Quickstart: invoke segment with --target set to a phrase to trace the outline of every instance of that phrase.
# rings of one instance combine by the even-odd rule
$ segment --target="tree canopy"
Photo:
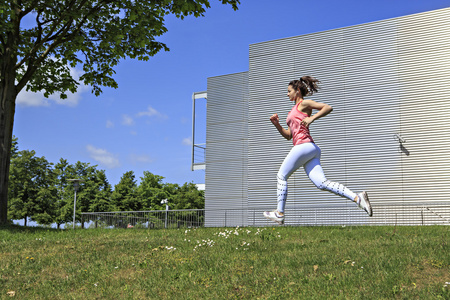
[[[65,98],[65,91],[75,92],[79,82],[71,75],[69,67],[81,66],[84,73],[78,80],[92,87],[95,94],[99,95],[102,86],[117,87],[117,83],[113,80],[114,68],[120,60],[127,57],[147,60],[162,50],[169,50],[168,46],[156,39],[168,31],[163,20],[167,15],[172,14],[182,19],[187,16],[192,15],[196,17],[203,16],[210,4],[208,0],[105,0],[101,1],[85,0],[42,0],[26,1],[15,0],[11,1],[2,1],[0,8],[1,21],[0,26],[0,54],[11,53],[16,59],[13,68],[16,72],[17,93],[25,87],[32,91],[44,91],[45,96],[60,91]],[[233,9],[237,9],[238,0],[220,0],[224,4],[231,4]]]

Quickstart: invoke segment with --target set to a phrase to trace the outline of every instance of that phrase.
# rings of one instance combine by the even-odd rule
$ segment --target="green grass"
[[[82,229],[61,231],[49,229],[14,227],[0,227],[0,299],[9,299],[12,295],[17,299],[374,299],[450,299],[450,228],[445,226],[419,227],[317,227],[211,228],[160,230],[134,229]]]

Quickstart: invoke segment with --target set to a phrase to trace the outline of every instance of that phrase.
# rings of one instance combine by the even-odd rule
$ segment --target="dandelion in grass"
[[[256,233],[255,234],[255,235],[259,235],[260,234],[265,230],[267,230],[265,228],[263,229],[258,228]]]
[[[11,297],[15,297],[16,293],[15,291],[9,291],[8,290],[7,295]]]
[[[198,247],[207,246],[207,247],[211,247],[216,243],[212,240],[208,239],[206,240],[202,240],[202,242],[201,244],[198,240],[197,243],[198,244],[194,247],[193,251],[196,251]]]

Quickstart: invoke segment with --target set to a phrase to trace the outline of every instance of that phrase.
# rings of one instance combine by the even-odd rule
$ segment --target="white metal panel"
[[[450,149],[450,108],[449,104],[450,75],[450,8],[426,13],[414,18],[409,16],[399,20],[399,74],[402,85],[401,95],[402,99],[400,107],[401,113],[401,135],[407,141],[403,144],[409,155],[402,155],[402,164],[405,201],[414,203],[423,202],[448,202],[450,194],[450,155],[448,149]]]
[[[248,87],[248,72],[240,73],[208,78],[207,130],[206,135],[206,153],[205,158],[207,166],[205,174],[206,189],[205,194],[205,207],[207,211],[205,215],[205,226],[213,226],[221,218],[227,218],[217,209],[239,209],[244,210],[247,206],[247,142],[248,132],[247,119]],[[242,215],[232,219],[241,226],[246,225],[246,216]],[[223,226],[232,224],[224,221]]]

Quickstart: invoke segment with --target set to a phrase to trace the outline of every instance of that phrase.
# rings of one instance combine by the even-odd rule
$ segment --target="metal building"
[[[326,31],[254,44],[249,46],[249,71],[240,73],[208,78],[205,170],[206,226],[268,225],[261,211],[276,208],[276,173],[293,143],[282,138],[268,119],[274,113],[278,113],[283,125],[292,105],[286,95],[288,82],[303,75],[311,75],[321,80],[322,89],[310,99],[333,105],[334,112],[313,124],[310,129],[315,142],[322,148],[322,165],[328,179],[343,183],[356,192],[365,190],[369,193],[375,216],[370,218],[352,202],[315,188],[301,168],[289,178],[289,193],[286,208],[286,225],[367,224],[450,224],[450,8],[438,10]]]

